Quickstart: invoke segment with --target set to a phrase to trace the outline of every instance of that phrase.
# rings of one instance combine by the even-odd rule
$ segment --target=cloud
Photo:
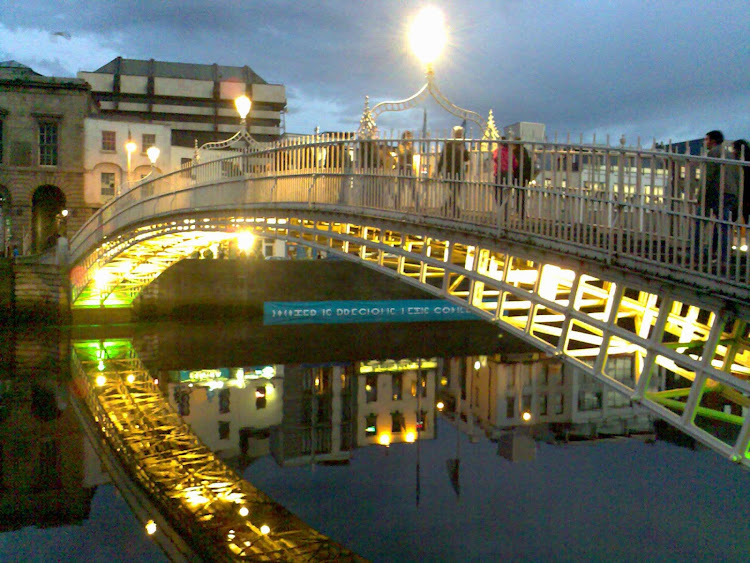
[[[45,30],[20,27],[11,29],[0,23],[0,60],[15,60],[30,67],[38,73],[49,76],[74,76],[78,70],[97,68],[118,55],[116,50],[110,47],[110,42],[101,36],[93,34],[72,34],[68,32],[62,32],[70,35],[69,39],[56,35]]]
[[[750,65],[750,51],[745,48],[750,15],[744,2],[729,1],[716,5],[697,0],[678,3],[625,0],[616,3],[582,2],[527,3],[511,1],[469,0],[459,3],[435,0],[446,14],[450,43],[435,66],[437,85],[454,104],[485,114],[492,108],[499,125],[521,121],[543,121],[551,131],[620,136],[623,132],[644,138],[660,138],[677,133],[696,138],[712,127],[723,127],[728,137],[750,136],[750,115],[737,100],[748,97],[747,69]],[[326,131],[357,127],[365,94],[372,102],[404,99],[424,84],[424,71],[407,49],[406,28],[422,2],[322,0],[314,3],[281,0],[272,2],[217,0],[209,4],[196,0],[177,2],[110,1],[84,4],[76,0],[52,3],[40,0],[16,4],[3,15],[0,43],[4,58],[13,58],[50,74],[94,69],[115,57],[248,66],[265,79],[306,95],[290,99],[287,127],[289,131],[306,131],[316,124]],[[421,127],[421,114],[412,112],[401,116],[383,116],[387,127]],[[448,128],[457,118],[428,105],[430,126]],[[50,32],[69,31],[72,40],[50,43]]]

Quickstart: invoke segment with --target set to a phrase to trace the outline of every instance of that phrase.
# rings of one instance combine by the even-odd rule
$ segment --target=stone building
[[[89,85],[82,79],[46,77],[15,61],[0,62],[0,226],[0,244],[4,253],[16,246],[21,254],[43,251],[55,245],[57,237],[73,234],[89,216],[91,210],[84,204],[83,183],[83,122],[92,109]]]

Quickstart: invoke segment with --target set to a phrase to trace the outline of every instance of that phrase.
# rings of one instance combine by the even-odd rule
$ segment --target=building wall
[[[151,166],[143,142],[143,135],[155,135],[155,145],[160,151],[155,167],[156,173],[169,172],[180,167],[179,157],[174,161],[172,153],[170,127],[164,124],[108,119],[97,116],[91,116],[84,120],[84,190],[86,204],[97,209],[115,196],[102,193],[102,173],[115,173],[115,193],[127,188],[129,183],[134,183],[151,173]],[[102,135],[104,131],[115,133],[115,151],[103,150]],[[128,153],[125,146],[129,138],[135,143],[136,149],[131,153],[129,169],[128,167]],[[187,159],[192,156],[192,151],[182,151],[188,153]]]
[[[0,70],[0,118],[2,122],[2,159],[0,163],[0,185],[9,191],[11,202],[11,245],[17,245],[23,254],[31,252],[32,212],[32,198],[36,189],[45,185],[57,186],[64,195],[66,208],[69,212],[65,227],[68,233],[75,232],[85,221],[91,212],[84,200],[83,181],[83,121],[90,108],[89,88],[79,81],[40,77],[32,72],[12,80]],[[54,166],[40,166],[39,161],[39,124],[44,118],[58,122],[58,164]]]
[[[286,107],[286,94],[284,85],[267,84],[247,67],[235,67],[133,60],[118,58],[94,72],[82,71],[77,75],[89,83],[104,116],[128,116],[132,119],[157,121],[170,124],[173,130],[172,145],[190,147],[196,138],[199,145],[211,141],[223,140],[238,131],[239,117],[234,106],[234,99],[246,93],[254,103],[247,118],[249,132],[259,141],[273,141],[281,137],[281,115]]]

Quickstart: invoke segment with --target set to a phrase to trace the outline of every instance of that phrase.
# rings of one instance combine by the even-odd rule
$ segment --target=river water
[[[528,426],[490,424],[481,415],[500,394],[499,387],[462,379],[460,372],[477,362],[477,370],[500,357],[509,373],[531,372],[543,362],[510,337],[500,338],[489,325],[473,322],[323,326],[264,327],[259,320],[205,323],[171,322],[0,331],[0,561],[163,561],[163,557],[112,484],[78,425],[66,395],[72,343],[115,340],[129,343],[195,432],[247,480],[320,531],[371,561],[622,561],[745,560],[750,546],[750,474],[710,451],[665,441],[650,421],[631,416],[627,433],[589,408],[585,424],[563,423],[564,412],[553,426],[534,419]],[[351,375],[355,391],[346,399],[333,392],[332,405],[347,402],[352,424],[317,449],[289,446],[310,408],[299,398],[309,386],[326,385],[344,371]],[[480,414],[461,419],[461,400]],[[413,440],[417,412],[423,412],[423,425]],[[389,437],[388,447],[380,443],[382,434]],[[468,387],[468,398],[455,386]]]

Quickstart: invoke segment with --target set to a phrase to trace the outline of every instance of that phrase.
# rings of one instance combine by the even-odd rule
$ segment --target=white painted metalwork
[[[728,458],[749,467],[750,415],[750,275],[743,222],[719,219],[705,212],[705,167],[719,166],[725,178],[738,164],[733,160],[678,155],[656,150],[595,145],[501,142],[495,147],[482,140],[466,140],[468,160],[451,176],[439,156],[445,139],[415,139],[412,167],[398,166],[398,139],[368,140],[329,136],[282,143],[267,150],[203,164],[140,185],[102,209],[71,240],[73,288],[76,299],[115,294],[116,288],[93,289],[94,273],[112,266],[112,286],[127,287],[132,294],[158,274],[162,265],[179,259],[205,237],[224,237],[245,230],[300,243],[363,263],[463,305],[502,328],[578,366]],[[494,177],[492,149],[504,147],[520,155],[527,151],[532,173],[511,170]],[[607,376],[609,356],[632,354],[639,370],[633,387]],[[667,392],[649,392],[648,382],[658,369],[674,380]],[[716,248],[712,233],[726,229],[732,242]],[[135,276],[137,261],[156,265],[150,272]]]

